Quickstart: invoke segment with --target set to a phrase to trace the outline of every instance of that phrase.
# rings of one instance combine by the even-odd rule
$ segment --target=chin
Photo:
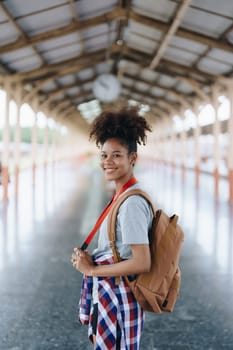
[[[105,174],[105,180],[110,181],[114,181],[115,179],[115,177],[114,176]]]

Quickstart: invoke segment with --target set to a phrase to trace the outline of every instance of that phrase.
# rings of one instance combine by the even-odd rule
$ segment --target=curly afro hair
[[[150,126],[145,119],[138,114],[138,109],[134,109],[124,108],[117,112],[109,111],[104,111],[100,116],[95,119],[91,126],[90,135],[90,139],[95,140],[97,146],[103,145],[108,139],[113,138],[117,138],[123,144],[128,147],[129,152],[137,152],[137,144],[146,144],[146,131],[152,131]]]

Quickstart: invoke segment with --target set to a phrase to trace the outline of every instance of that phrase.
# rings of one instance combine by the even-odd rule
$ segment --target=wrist
[[[91,267],[90,271],[89,276],[93,277],[97,277],[95,275],[96,266],[92,266],[94,267]]]

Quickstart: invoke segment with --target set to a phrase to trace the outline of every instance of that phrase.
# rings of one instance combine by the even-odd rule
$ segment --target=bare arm
[[[151,263],[151,260],[149,246],[148,244],[135,244],[131,246],[132,254],[132,258],[120,262],[115,264],[103,265],[99,265],[97,266],[93,264],[90,255],[86,252],[81,251],[79,248],[75,248],[75,252],[72,256],[73,261],[73,266],[78,270],[84,274],[91,276],[102,277],[123,276],[133,274],[137,274],[149,271]]]

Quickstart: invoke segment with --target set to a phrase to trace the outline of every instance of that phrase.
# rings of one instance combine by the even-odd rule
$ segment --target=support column
[[[44,129],[44,137],[43,139],[44,143],[43,147],[44,145],[44,157],[43,162],[44,160],[44,165],[46,168],[48,160],[49,144],[49,133],[48,122],[48,118],[46,121],[46,125]]]
[[[52,130],[52,137],[51,152],[51,157],[52,163],[53,165],[56,161],[56,143],[57,133],[56,128],[55,126]]]
[[[174,171],[174,167],[175,168],[177,164],[176,163],[176,134],[174,129],[174,125],[172,123],[171,132],[171,164]],[[171,120],[172,122],[172,119]]]
[[[161,164],[163,159],[163,139],[162,128],[161,123],[159,123],[157,129],[157,142],[156,146],[157,152],[156,150],[157,158],[157,163]]]
[[[37,157],[37,153],[38,145],[37,147],[38,141],[38,134],[37,117],[37,112],[35,112],[34,123],[34,124],[32,128],[32,142],[31,147],[32,147],[31,151],[32,169],[32,179],[33,185],[35,184],[36,170]]]
[[[187,146],[187,133],[185,129],[184,116],[182,116],[181,119],[183,122],[183,128],[181,132],[181,161],[182,177],[183,182],[185,179],[186,164]]]
[[[218,98],[218,88],[217,86],[213,86],[212,95],[212,103],[214,110],[215,116],[215,120],[213,125],[214,145],[214,193],[216,198],[218,197],[219,193],[219,177],[220,179],[219,170],[219,161],[220,157],[219,150],[219,145],[220,127],[220,123],[218,117],[218,109],[219,105]]]
[[[4,117],[3,115],[4,120],[3,135],[3,141],[2,162],[2,176],[3,196],[3,200],[6,201],[8,200],[8,193],[9,173],[9,161],[10,149],[9,151],[10,143],[10,134],[9,111],[10,93],[9,95],[10,86],[9,81],[5,80],[7,81],[4,84],[4,90],[6,94],[5,96]]]
[[[20,167],[20,148],[21,136],[20,117],[20,113],[22,101],[21,97],[22,95],[21,87],[19,86],[17,86],[16,95],[16,103],[17,107],[16,122],[14,136],[14,158],[15,178],[15,193],[17,196],[18,192],[19,175]]]
[[[167,165],[172,166],[173,161],[172,152],[172,134],[171,121],[169,117],[164,117],[164,128],[165,132],[166,148],[166,161]]]
[[[200,148],[199,144],[201,131],[200,127],[199,118],[198,120],[199,109],[198,111],[199,102],[195,102],[194,107],[194,113],[196,117],[196,126],[194,130],[194,150],[195,168],[195,184],[197,189],[199,187],[200,175]]]
[[[56,133],[56,160],[59,162],[63,157],[63,146],[62,142],[61,127],[60,123],[57,124]]]
[[[158,157],[159,163],[164,164],[165,162],[165,158],[164,141],[164,131],[162,121],[159,125],[158,132],[158,149],[159,147]]]
[[[168,129],[168,122],[166,118],[165,117],[162,123],[163,133],[163,161],[165,166],[167,166],[168,165],[170,161],[169,152],[169,147],[170,143]]]
[[[228,122],[228,171],[229,189],[229,202],[232,203],[233,203],[233,81],[228,87],[228,94],[230,101],[230,114]]]

